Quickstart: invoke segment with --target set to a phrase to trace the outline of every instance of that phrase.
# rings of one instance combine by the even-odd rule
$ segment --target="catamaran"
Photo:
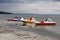
[[[20,18],[16,17],[12,18],[6,20],[8,21],[20,21]]]
[[[36,25],[43,26],[47,25],[45,26],[52,25],[56,25],[56,22],[53,22],[51,18],[47,18],[46,20],[42,21],[36,21],[35,18],[32,17],[28,19],[24,19],[23,17],[17,18],[19,17],[15,17],[7,20],[10,21],[18,21],[23,22],[24,26],[25,25],[28,23],[32,24],[33,23]]]
[[[22,17],[21,20],[24,24],[29,23],[35,23],[33,24],[43,26],[46,25],[47,26],[52,25],[56,25],[56,22],[53,22],[51,18],[46,18],[46,20],[42,21],[36,21],[35,18],[31,17],[31,18],[24,20]]]
[[[56,25],[56,22],[54,22],[49,18],[48,18],[44,21],[36,22],[36,25],[42,25],[40,26],[49,25]]]

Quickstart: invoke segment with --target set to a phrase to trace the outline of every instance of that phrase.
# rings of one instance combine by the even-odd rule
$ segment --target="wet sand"
[[[11,27],[7,25],[20,24],[20,22],[13,22],[2,20],[0,20],[0,40],[60,40],[59,36],[60,38],[60,35],[55,33],[54,33],[47,30],[46,30],[39,28],[32,28],[32,29],[24,27],[15,28],[14,29],[12,25]]]

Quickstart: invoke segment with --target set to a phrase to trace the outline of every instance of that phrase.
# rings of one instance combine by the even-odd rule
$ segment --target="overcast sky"
[[[0,11],[3,11],[16,13],[32,13],[45,14],[60,14],[60,0],[0,0]]]

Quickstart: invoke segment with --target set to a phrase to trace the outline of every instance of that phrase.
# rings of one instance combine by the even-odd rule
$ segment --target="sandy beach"
[[[29,31],[27,31],[16,29],[8,27],[7,24],[19,24],[21,22],[11,22],[13,21],[9,22],[11,21],[0,20],[0,40],[59,40],[59,39],[54,37],[42,35],[40,33],[40,35],[36,33]],[[51,35],[53,35],[52,33]],[[48,33],[47,32],[47,34],[48,34]]]

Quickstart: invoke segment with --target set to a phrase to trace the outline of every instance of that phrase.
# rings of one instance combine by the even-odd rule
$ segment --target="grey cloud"
[[[55,1],[60,1],[60,0],[52,0]]]
[[[5,11],[12,12],[21,13],[19,12],[24,13],[22,12],[27,13],[25,12],[34,13],[48,13],[52,12],[50,13],[54,12],[55,8],[55,6],[48,4],[50,5],[45,5],[46,4],[48,3],[43,3],[35,4],[37,3],[33,4],[34,3],[30,4],[26,4],[14,3],[15,4],[10,3],[6,4],[8,3],[3,3],[1,4],[0,5],[0,11]],[[52,2],[52,4],[53,4],[53,3]],[[41,6],[41,4],[42,4],[42,5]],[[57,9],[58,9],[58,8],[57,7]],[[43,5],[43,4],[44,4],[44,5]]]
[[[11,2],[15,3],[13,2],[21,3],[27,2],[26,3],[32,2],[41,1],[60,1],[60,0],[0,0],[0,4],[1,2],[5,3],[3,2],[9,2],[7,3]]]
[[[15,2],[19,3],[23,3],[23,1],[15,0],[0,0],[0,3],[17,3]]]

